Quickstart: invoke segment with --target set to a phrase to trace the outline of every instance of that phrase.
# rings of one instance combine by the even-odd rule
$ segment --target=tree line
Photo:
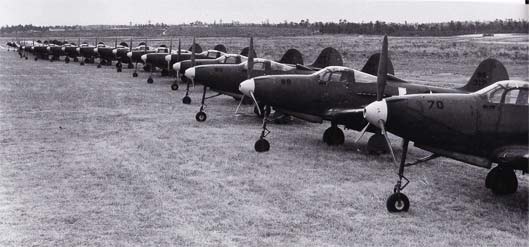
[[[515,20],[511,19],[482,22],[476,21],[456,21],[432,23],[395,23],[378,21],[372,22],[364,22],[360,23],[343,20],[336,22],[310,22],[308,18],[297,22],[284,22],[272,24],[267,21],[259,24],[234,22],[228,23],[216,22],[212,23],[200,22],[193,22],[188,24],[174,25],[168,25],[164,23],[160,23],[144,25],[140,24],[132,25],[102,25],[82,26],[78,25],[68,26],[47,26],[21,25],[4,26],[0,27],[0,33],[7,34],[39,32],[44,32],[56,29],[62,29],[66,31],[101,30],[110,30],[114,28],[129,29],[133,30],[159,28],[165,29],[170,28],[177,28],[180,26],[194,26],[198,24],[212,28],[219,27],[247,27],[286,28],[305,29],[309,33],[332,34],[358,34],[377,35],[386,34],[394,36],[444,36],[468,34],[516,33],[529,33],[529,22],[526,20]]]

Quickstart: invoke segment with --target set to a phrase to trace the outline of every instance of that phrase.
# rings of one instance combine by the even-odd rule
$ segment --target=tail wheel
[[[409,200],[405,194],[398,192],[393,194],[389,197],[388,198],[386,203],[387,209],[390,213],[407,212],[409,209],[410,204]]]

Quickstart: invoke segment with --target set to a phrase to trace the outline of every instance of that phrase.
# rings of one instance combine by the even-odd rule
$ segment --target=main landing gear
[[[332,123],[330,128],[326,129],[323,135],[323,141],[329,145],[332,146],[338,145],[342,145],[344,142],[344,135],[343,131],[339,128],[338,128],[337,124],[333,123]]]
[[[122,68],[123,66],[121,62],[121,61],[118,60],[118,61],[115,66],[116,66],[116,71],[118,72],[122,72]]]
[[[404,176],[404,171],[407,152],[408,148],[409,140],[404,139],[403,142],[402,154],[398,172],[399,179],[398,180],[394,187],[394,192],[387,200],[386,204],[388,212],[408,212],[410,204],[409,200],[405,194],[400,192],[409,184],[409,180]],[[403,185],[403,180],[405,181]]]
[[[133,77],[138,77],[137,68],[138,70],[138,63],[136,63],[134,67],[135,69],[133,73],[132,74]]]
[[[191,102],[191,98],[189,96],[190,82],[188,81],[185,83],[187,84],[186,87],[186,93],[183,99],[182,100],[183,104],[190,104]]]
[[[206,107],[205,100],[208,99],[216,97],[221,95],[220,93],[207,97],[206,96],[206,92],[207,88],[205,85],[203,88],[203,93],[201,102],[201,106],[199,112],[196,114],[195,119],[199,122],[204,122],[207,118],[207,116],[204,110]]]
[[[66,61],[64,62],[68,64],[70,62],[70,58],[67,56],[66,56],[64,61]]]
[[[267,123],[267,119],[270,114],[271,110],[271,106],[266,106],[265,105],[263,113],[262,111],[263,118],[262,131],[260,137],[256,142],[254,146],[255,151],[260,152],[265,152],[269,151],[270,147],[270,143],[264,138],[271,132],[266,128]]]
[[[144,68],[148,67],[150,74],[147,80],[148,85],[149,84],[152,84],[154,82],[152,77],[154,68],[155,67],[151,65],[147,65],[143,68],[146,69]]]
[[[518,183],[516,175],[513,168],[509,167],[506,165],[499,165],[494,168],[490,170],[485,180],[485,187],[491,189],[494,194],[499,195],[504,195],[511,194],[516,192],[518,187]]]
[[[387,142],[384,136],[379,132],[377,132],[369,138],[367,145],[367,149],[369,154],[376,154],[376,155],[388,153],[389,149],[388,143]]]

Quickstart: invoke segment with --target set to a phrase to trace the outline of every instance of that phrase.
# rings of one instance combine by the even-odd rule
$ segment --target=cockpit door
[[[516,142],[520,144],[527,143],[527,136],[529,108],[528,106],[529,96],[529,92],[528,88],[511,88],[506,90],[505,90],[499,112],[500,115],[496,131],[497,140],[500,140],[511,143]]]

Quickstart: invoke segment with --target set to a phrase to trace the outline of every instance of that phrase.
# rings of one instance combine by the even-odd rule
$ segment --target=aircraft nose
[[[380,101],[376,101],[370,104],[364,108],[364,118],[370,123],[380,128],[382,127],[381,124],[383,124],[387,122],[388,110],[387,104],[385,100],[384,99]]]
[[[65,51],[66,47],[62,47],[61,50],[64,51]]]
[[[75,49],[77,50],[75,51],[80,52],[80,48],[79,47]]]
[[[181,62],[178,62],[173,65],[173,69],[176,71],[179,71],[181,67]]]
[[[132,56],[132,52],[127,52],[127,57],[131,58]]]
[[[147,60],[147,54],[145,54],[141,56],[141,58],[145,63]]]
[[[113,49],[112,52],[115,56],[116,55],[118,51],[118,49]]]
[[[243,94],[247,96],[251,96],[251,93],[253,93],[255,89],[255,83],[254,79],[250,79],[243,81],[239,86],[239,91],[243,93]]]
[[[195,76],[195,68],[194,67],[187,69],[185,72],[185,77],[190,78],[188,79],[194,80]]]
[[[96,53],[98,53],[98,48],[94,48],[93,51]]]
[[[165,61],[169,63],[171,60],[172,59],[172,55],[166,55],[165,57]]]
[[[51,50],[51,47],[47,47],[46,50],[49,51]]]

